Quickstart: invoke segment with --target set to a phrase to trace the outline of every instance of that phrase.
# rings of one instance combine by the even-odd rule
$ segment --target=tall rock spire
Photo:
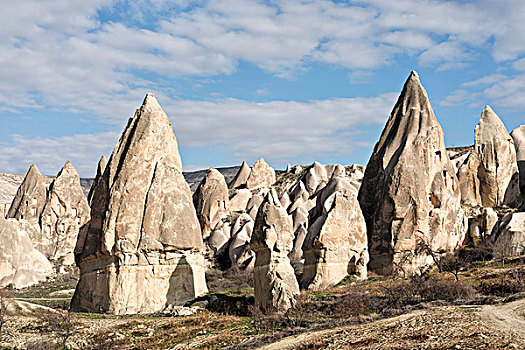
[[[412,72],[407,80],[368,163],[358,197],[367,226],[370,255],[369,269],[383,274],[398,269],[408,274],[431,262],[429,254],[417,253],[419,245],[424,245],[435,251],[451,251],[463,242],[466,228],[460,204],[460,195],[457,178],[445,148],[443,132],[435,116],[426,92],[422,86],[416,72]]]
[[[199,224],[192,201],[192,193],[182,174],[182,166],[177,143],[171,124],[152,94],[147,94],[142,105],[129,121],[106,166],[102,178],[93,190],[92,208],[92,218],[86,229],[85,240],[76,258],[82,273],[72,303],[72,310],[98,311],[120,314],[147,313],[157,312],[170,305],[184,302],[206,292],[202,254],[197,252],[204,248]]]

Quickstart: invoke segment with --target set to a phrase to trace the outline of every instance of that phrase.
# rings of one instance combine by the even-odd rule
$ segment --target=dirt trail
[[[304,333],[297,335],[284,338],[274,343],[260,347],[259,350],[281,350],[294,349],[302,344],[308,344],[309,342],[324,338],[339,333],[346,333],[346,330],[360,326],[356,325],[352,325],[350,326],[345,326]],[[368,324],[368,327],[372,328],[376,327],[389,328],[402,321],[426,312],[424,310],[420,310],[414,312],[391,318],[375,321]]]
[[[303,347],[334,349],[428,349],[443,348],[473,349],[486,348],[509,349],[525,349],[525,299],[505,304],[486,306],[452,306],[436,307],[412,312],[396,317],[356,325],[352,325],[310,332],[288,337],[259,348],[262,350],[295,349]]]
[[[484,307],[480,313],[488,327],[508,332],[516,333],[521,337],[525,337],[525,299],[521,299],[510,303],[499,305],[488,305]]]

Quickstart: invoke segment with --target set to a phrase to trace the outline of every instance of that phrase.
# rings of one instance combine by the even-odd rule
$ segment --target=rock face
[[[93,199],[94,190],[98,187],[100,182],[103,181],[102,178],[105,168],[107,164],[107,160],[105,156],[103,155],[102,155],[98,163],[96,176],[90,189],[87,198],[89,205],[91,206]]]
[[[525,125],[521,125],[513,130],[510,135],[513,139],[516,152],[516,157],[518,166],[519,174],[519,182],[520,192],[525,195]]]
[[[479,246],[482,242],[486,241],[489,236],[491,236],[495,227],[498,222],[498,216],[494,209],[489,207],[490,208],[476,208],[477,213],[474,213],[477,215],[470,215],[469,220],[469,227],[468,232],[474,246]]]
[[[205,239],[209,237],[212,231],[221,223],[222,219],[228,216],[229,210],[229,197],[228,188],[223,175],[213,167],[207,170],[205,177],[197,189],[193,197],[195,208],[197,212],[197,216],[201,225],[203,238]]]
[[[517,212],[511,214],[504,218],[501,224],[499,234],[496,240],[496,249],[501,249],[505,251],[505,255],[510,256],[517,256],[525,254],[525,212]]]
[[[254,282],[255,304],[259,309],[266,313],[277,312],[284,312],[295,304],[295,297],[299,292],[299,287],[288,256],[293,246],[293,230],[291,217],[281,205],[274,190],[271,190],[266,197],[258,212],[251,241],[251,246],[256,255],[254,271]]]
[[[191,191],[181,172],[182,166],[174,133],[167,117],[152,94],[147,94],[142,106],[129,121],[105,168],[100,184],[93,190],[92,218],[88,225],[84,244],[77,258],[80,269],[80,278],[71,305],[72,310],[82,310],[120,314],[148,313],[157,312],[170,305],[183,303],[207,291],[205,280],[202,254],[203,244],[200,228],[193,204]]]
[[[354,274],[359,279],[366,279],[367,274],[368,252],[368,244],[366,232],[366,224],[357,199],[357,194],[348,181],[341,178],[334,178],[322,191],[323,193],[317,197],[317,206],[320,210],[321,214],[309,228],[303,246],[305,261],[301,284],[303,288],[314,289],[324,288],[335,285],[341,281],[349,274]]]
[[[458,247],[464,240],[467,227],[460,204],[461,198],[457,179],[452,165],[445,150],[443,131],[436,119],[425,90],[421,85],[417,73],[412,72],[407,80],[368,163],[358,197],[367,226],[370,258],[369,269],[379,273],[387,273],[398,270],[405,273],[414,273],[421,267],[431,263],[431,257],[427,254],[414,252],[421,242],[437,252],[450,251]]]
[[[234,179],[230,184],[230,188],[233,189],[239,188],[245,186],[247,181],[250,174],[251,169],[245,161],[243,161],[242,165]]]
[[[494,207],[509,203],[515,203],[519,194],[517,189],[513,190],[511,184],[512,179],[517,180],[517,167],[514,141],[499,118],[490,107],[486,106],[481,115],[480,121],[475,129],[475,137],[474,148],[465,164],[458,172],[463,203],[472,206]]]
[[[67,162],[58,174],[50,186],[46,202],[41,215],[41,229],[38,237],[31,237],[37,249],[43,253],[48,259],[56,261],[61,261],[63,265],[70,265],[74,263],[74,250],[80,228],[90,219],[90,209],[85,195],[80,184],[79,176],[76,170],[70,162]]]
[[[0,216],[0,287],[4,287],[10,284],[15,288],[23,288],[45,280],[47,276],[52,275],[52,266],[45,256],[34,248],[31,240],[24,229],[20,228],[17,221],[13,219],[6,220],[3,216]]]
[[[248,178],[246,182],[246,188],[251,189],[262,187],[270,187],[276,181],[276,177],[275,170],[266,163],[263,158],[260,158],[254,165],[251,170]]]
[[[41,174],[37,167],[33,164],[29,169],[12,202],[6,216],[8,218],[13,218],[19,220],[26,220],[29,222],[38,223],[39,220],[46,201],[47,191],[46,183],[44,178]]]

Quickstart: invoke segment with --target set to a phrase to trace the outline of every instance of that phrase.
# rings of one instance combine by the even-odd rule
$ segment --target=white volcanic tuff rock
[[[92,203],[94,190],[102,180],[102,178],[105,168],[107,164],[107,160],[105,156],[103,155],[102,155],[98,163],[97,168],[97,172],[94,180],[90,189],[87,197],[89,205],[93,204]]]
[[[367,273],[367,264],[369,259],[367,245],[366,225],[357,198],[357,190],[344,178],[336,177],[331,180],[317,196],[317,208],[319,215],[315,221],[309,228],[302,247],[305,259],[301,283],[304,288],[313,289],[324,288],[335,285],[345,278],[349,274],[355,274],[358,279],[366,279]]]
[[[317,190],[324,186],[328,181],[328,175],[325,166],[324,166],[317,162],[314,162],[307,172],[304,180],[306,189],[310,195],[314,194]]]
[[[281,205],[274,190],[267,194],[264,202],[259,209],[251,241],[251,246],[256,255],[254,271],[254,283],[255,305],[264,312],[284,312],[295,304],[295,297],[299,292],[299,287],[291,264],[288,255],[292,249],[294,236],[291,218]]]
[[[12,202],[6,216],[8,218],[14,218],[18,220],[26,220],[29,222],[38,223],[43,209],[46,202],[47,190],[46,181],[37,168],[33,163],[29,169]]]
[[[91,211],[96,211],[97,215],[93,216],[90,220],[94,221],[102,219],[103,212],[105,212],[105,198],[100,198],[105,195],[107,190],[106,183],[103,176],[107,163],[107,161],[104,155],[102,155],[97,166],[97,171],[96,176],[89,191],[87,199]],[[77,258],[82,251],[85,242],[89,227],[91,223],[82,226],[79,231],[77,240],[74,251],[75,259]],[[95,191],[98,187],[98,197],[94,199]],[[103,223],[99,222],[95,225],[99,226]]]
[[[247,214],[243,212],[236,220],[231,229],[232,237],[229,247],[229,256],[232,266],[249,271],[252,271],[255,261],[255,255],[250,246],[250,241],[252,236],[254,225],[253,219]]]
[[[276,177],[275,170],[266,163],[263,158],[260,158],[254,165],[251,169],[249,176],[246,182],[246,188],[253,189],[263,187],[269,187],[276,182]]]
[[[230,211],[245,211],[249,202],[252,197],[252,194],[250,190],[246,189],[239,189],[230,199]]]
[[[475,206],[493,207],[516,202],[519,195],[517,189],[512,188],[511,181],[517,182],[517,167],[514,141],[499,118],[490,107],[486,106],[482,113],[478,124],[475,129],[474,148],[464,166],[459,169],[458,173],[463,204]]]
[[[214,230],[207,241],[207,243],[217,257],[227,251],[229,242],[231,237],[231,227],[229,223],[224,223],[223,226]]]
[[[90,219],[90,210],[88,202],[80,184],[79,176],[76,170],[70,162],[66,163],[50,186],[46,202],[41,215],[41,226],[40,233],[37,237],[30,235],[37,249],[43,253],[49,260],[62,260],[63,265],[69,265],[74,263],[74,250],[80,228]]]
[[[248,179],[249,178],[251,169],[245,161],[243,161],[242,165],[234,179],[230,184],[229,188],[234,189],[239,188],[245,186]]]
[[[94,189],[93,196],[92,216],[81,253],[77,257],[81,273],[72,303],[72,310],[83,310],[123,314],[159,312],[168,305],[185,302],[207,291],[204,275],[203,257],[198,251],[204,248],[198,220],[193,205],[191,191],[181,172],[181,163],[176,140],[169,120],[152,95],[148,93],[141,107],[130,120],[110,158],[99,185]]]
[[[465,239],[466,223],[460,204],[461,197],[457,179],[445,148],[443,132],[435,117],[425,90],[421,85],[417,73],[412,72],[407,80],[368,163],[358,197],[367,226],[370,258],[369,269],[381,273],[387,273],[398,267],[405,272],[415,272],[420,267],[432,262],[431,257],[425,254],[414,254],[419,242],[427,243],[433,251],[451,251],[460,246]]]
[[[518,166],[519,174],[519,182],[520,192],[525,195],[525,125],[521,125],[513,130],[510,135],[513,139],[516,152],[516,157]]]
[[[0,287],[4,287],[11,284],[16,288],[23,288],[37,283],[46,279],[46,277],[51,276],[53,271],[50,263],[43,254],[36,250],[25,230],[20,228],[18,222],[13,219],[6,220],[3,216],[0,216]]]
[[[214,168],[208,169],[204,178],[194,194],[193,197],[195,208],[197,212],[197,216],[201,225],[203,238],[205,239],[209,237],[212,231],[221,223],[224,218],[228,216],[229,210],[229,197],[228,188],[223,175]]]
[[[512,255],[516,256],[525,254],[525,212],[516,212],[504,217],[499,228],[499,232],[496,239],[496,245],[503,245],[501,248],[506,250],[508,255]]]
[[[469,227],[468,232],[474,246],[479,246],[482,242],[486,241],[488,237],[492,234],[495,227],[499,219],[497,214],[493,208],[484,208],[478,207],[474,210],[476,211],[475,215],[469,215]]]

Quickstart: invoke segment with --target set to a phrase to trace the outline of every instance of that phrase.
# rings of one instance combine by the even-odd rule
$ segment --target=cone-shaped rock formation
[[[480,120],[475,130],[474,148],[464,166],[459,169],[458,174],[463,204],[474,206],[493,207],[516,202],[519,195],[517,188],[513,189],[510,185],[512,180],[517,181],[518,176],[517,171],[516,154],[513,139],[508,133],[504,125],[498,116],[490,107],[486,106],[481,115]]]
[[[46,201],[47,189],[45,180],[34,163],[29,169],[12,202],[9,210],[6,216],[8,218],[14,218],[18,220],[25,220],[37,223],[38,222]]]
[[[233,180],[230,184],[229,188],[234,189],[239,188],[245,186],[247,181],[250,174],[251,169],[245,161],[244,160],[241,166],[241,167]]]
[[[224,177],[218,170],[211,168],[206,171],[206,174],[193,196],[195,208],[197,212],[197,216],[201,225],[203,238],[206,239],[210,236],[211,232],[216,228],[229,213],[229,197],[228,188]]]
[[[45,206],[41,215],[41,231],[39,237],[31,237],[37,249],[43,253],[48,259],[56,261],[63,260],[62,263],[66,265],[70,265],[74,263],[74,257],[73,253],[80,228],[90,219],[90,210],[89,205],[80,184],[79,176],[76,170],[70,162],[66,162],[64,166],[53,181],[50,186]]]
[[[414,272],[420,267],[433,262],[427,253],[416,253],[418,246],[423,244],[435,251],[449,251],[454,249],[464,241],[466,226],[460,203],[460,193],[457,179],[452,165],[445,150],[443,131],[436,119],[425,90],[420,83],[417,73],[412,72],[407,80],[368,163],[358,197],[367,226],[370,257],[369,269],[381,273],[388,273],[398,268],[403,272],[409,273]]]
[[[181,172],[182,167],[176,139],[169,120],[152,94],[147,94],[143,104],[129,121],[106,166],[101,181],[93,191],[92,218],[87,229],[85,241],[77,258],[81,272],[80,278],[72,302],[72,309],[122,314],[145,313],[157,312],[170,305],[183,303],[207,291],[204,275],[203,258],[199,251],[204,248],[199,224],[193,204],[191,191]]]
[[[245,186],[249,189],[264,187],[270,187],[276,181],[276,177],[275,170],[268,165],[263,158],[260,158],[254,165],[251,170]]]
[[[256,307],[267,313],[276,312],[284,312],[295,304],[295,297],[299,292],[299,286],[288,256],[293,246],[293,229],[292,220],[280,203],[275,190],[271,190],[267,195],[258,212],[250,245],[256,255],[254,271],[254,290]]]

